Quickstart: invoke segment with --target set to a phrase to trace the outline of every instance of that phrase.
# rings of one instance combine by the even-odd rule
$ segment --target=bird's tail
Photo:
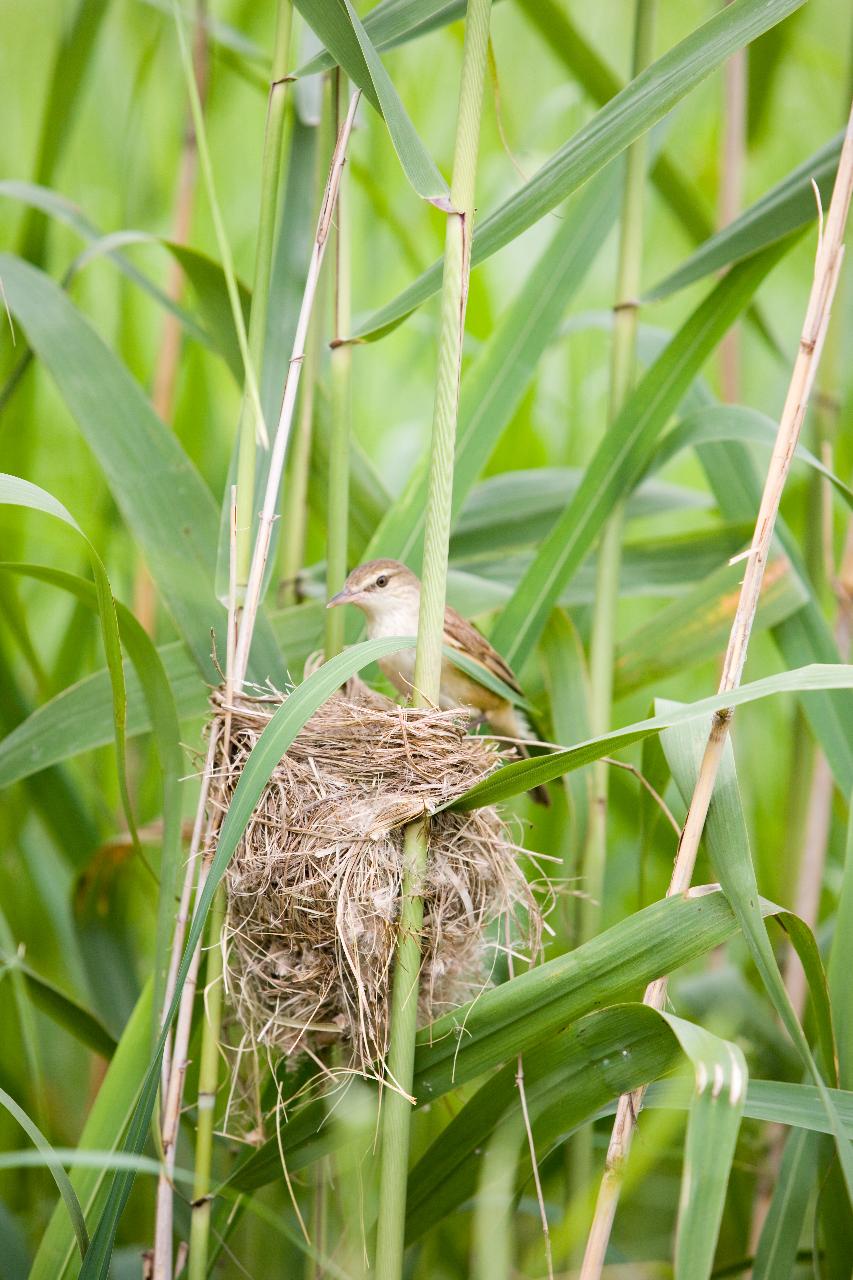
[[[532,758],[533,753],[524,744],[524,740],[535,740],[536,736],[529,722],[519,708],[509,703],[503,708],[488,715],[489,722],[496,733],[514,739],[520,755],[525,758]],[[549,807],[551,802],[545,784],[535,786],[528,793],[533,801],[545,807]]]

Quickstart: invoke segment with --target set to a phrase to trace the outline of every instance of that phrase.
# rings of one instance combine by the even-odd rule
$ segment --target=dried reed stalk
[[[254,624],[260,601],[265,566],[295,400],[306,335],[348,143],[360,94],[355,93],[335,148],[323,203],[285,387],[282,409],[272,455],[268,482],[238,636],[235,646],[229,638],[229,658],[226,682],[229,691],[243,687]],[[161,1126],[165,1172],[159,1180],[155,1229],[154,1280],[170,1280],[172,1273],[172,1229],[173,1189],[171,1180],[186,1068],[186,1059],[201,949],[196,949],[181,996],[167,1085],[163,1087]],[[199,869],[195,899],[197,903],[207,877],[220,816],[220,807],[213,803],[212,779],[219,778],[227,766],[228,749],[225,738],[206,767],[197,809],[196,828],[205,830],[204,855]],[[181,954],[185,926],[176,928],[170,965],[172,992]],[[192,885],[192,870],[188,867],[185,888]],[[237,628],[229,621],[229,637]],[[232,553],[231,577],[236,572]],[[198,106],[196,93],[193,106]]]
[[[333,337],[330,364],[332,418],[329,442],[327,523],[326,536],[326,586],[329,599],[340,591],[346,580],[349,525],[350,440],[352,413],[352,345],[344,340],[351,328],[351,222],[346,179],[342,176],[337,204],[332,301]],[[340,608],[326,613],[324,653],[328,661],[345,647],[345,619]],[[333,80],[334,118],[339,124],[345,107],[347,79],[339,67]]]
[[[237,487],[239,507],[237,525],[236,574],[238,585],[243,585],[249,564],[255,485],[255,466],[257,441],[268,444],[261,405],[248,374],[260,376],[264,357],[279,195],[282,182],[284,126],[293,11],[292,0],[278,0],[261,172],[261,184],[256,252],[247,343],[248,361],[238,428]]]
[[[765,483],[741,591],[725,657],[719,692],[735,690],[740,684],[779,504],[816,375],[844,253],[843,237],[853,189],[853,114],[851,110],[826,225],[821,225],[812,286],[796,358]],[[623,1172],[644,1090],[620,1098],[593,1220],[579,1280],[597,1280],[601,1276],[622,1183]],[[733,709],[724,709],[715,714],[679,844],[668,896],[686,893],[690,888],[696,857],[733,713]],[[668,979],[664,975],[648,986],[643,1002],[659,1010],[665,1006]]]
[[[234,687],[239,690],[244,682],[255,621],[260,603],[265,570],[276,512],[281,479],[294,412],[309,323],[340,185],[347,147],[360,97],[360,90],[351,95],[348,111],[338,136],[322,204],[286,379],[280,416],[273,444],[267,482],[240,620],[234,670]]]

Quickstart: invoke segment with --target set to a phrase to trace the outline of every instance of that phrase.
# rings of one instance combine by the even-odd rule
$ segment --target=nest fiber
[[[401,891],[404,825],[458,796],[501,763],[501,754],[489,740],[468,735],[466,713],[401,707],[355,680],[327,701],[307,723],[273,772],[229,867],[225,946],[227,992],[249,1046],[284,1055],[316,1053],[333,1042],[343,1046],[337,1060],[360,1071],[372,1071],[387,1053],[387,1014]],[[500,917],[515,917],[529,945],[538,945],[539,917],[505,822],[493,807],[466,813],[438,812],[430,824],[428,869],[423,887],[424,913],[419,1018],[423,1024],[475,995],[487,981],[499,940],[486,941],[483,931]],[[241,697],[228,709],[231,713],[231,758],[218,802],[227,805],[248,755],[282,699]]]

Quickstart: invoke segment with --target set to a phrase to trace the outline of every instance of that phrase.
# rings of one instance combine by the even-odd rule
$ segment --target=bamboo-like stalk
[[[220,885],[212,905],[207,935],[206,998],[197,1099],[197,1128],[195,1149],[189,1268],[189,1280],[204,1280],[207,1274],[208,1250],[211,1211],[209,1197],[213,1151],[214,1119],[218,1083],[223,989],[223,960],[221,936],[225,915],[225,887]],[[238,500],[236,487],[232,487],[229,520],[229,583],[225,697],[227,708],[233,705],[233,675],[237,620],[237,556]],[[226,761],[230,752],[231,713],[228,709],[223,722],[220,758]],[[207,858],[213,854],[210,848],[206,852]]]
[[[357,90],[351,98],[347,114],[338,136],[322,204],[286,378],[280,416],[272,448],[269,470],[240,621],[234,672],[234,687],[239,690],[245,678],[255,620],[260,604],[264,575],[276,513],[280,485],[294,413],[309,324],[338,194],[348,143],[361,93]]]
[[[794,900],[796,913],[812,927],[816,926],[831,822],[832,806],[835,782],[824,752],[817,751],[814,762],[802,840],[802,852]],[[839,572],[833,576],[837,605],[835,639],[841,662],[848,662],[853,625],[853,521],[848,526]],[[792,1004],[799,1018],[804,1010],[807,987],[805,973],[793,947],[789,946],[786,953],[785,981]]]
[[[193,956],[184,985],[174,1038],[170,1075],[164,1101],[161,1128],[162,1160],[164,1168],[158,1179],[154,1248],[154,1280],[171,1280],[172,1269],[173,1191],[172,1178],[174,1167],[184,1081],[188,1063],[187,1056],[201,951],[198,947]],[[196,901],[204,886],[209,868],[209,860],[206,855],[200,869]],[[213,832],[208,828],[208,842]]]
[[[851,109],[826,225],[821,230],[811,291],[796,358],[766,479],[719,685],[721,694],[735,689],[740,684],[780,501],[816,374],[844,252],[843,239],[853,188],[853,113]],[[581,1272],[581,1280],[599,1280],[620,1194],[623,1169],[644,1090],[620,1098],[592,1226]],[[668,897],[689,891],[699,845],[733,713],[726,708],[714,716],[679,844]],[[650,984],[643,999],[651,1008],[662,1009],[666,999],[667,979],[665,975]]]
[[[292,0],[279,0],[262,160],[259,216],[252,299],[248,337],[249,368],[257,378],[262,367],[266,335],[278,198],[281,186],[288,64],[292,23]],[[256,450],[257,440],[266,435],[257,387],[253,391],[247,375],[240,415],[237,476],[238,511],[237,516],[237,576],[238,588],[245,584],[249,564],[254,504]]]
[[[647,144],[645,134],[628,149],[622,202],[610,369],[609,421],[614,421],[631,391],[636,373],[637,300],[639,296],[642,260]],[[590,642],[590,733],[601,736],[611,725],[616,631],[625,508],[621,502],[614,510],[603,531],[598,554],[596,588]],[[601,760],[592,769],[592,801],[587,838],[579,868],[584,895],[578,901],[579,943],[585,942],[599,931],[607,849],[607,820],[610,768]],[[636,77],[653,58],[656,0],[636,0],[631,78]],[[587,1126],[570,1145],[569,1179],[578,1192],[587,1186],[592,1176],[592,1131]]]
[[[154,1280],[172,1280],[173,1175],[193,1010],[201,953],[200,945],[195,950],[182,993],[172,1055],[168,1053],[168,1073],[165,1054],[161,1080],[162,1109],[161,1116],[161,1140],[164,1169],[158,1179],[153,1266]],[[185,934],[193,865],[199,862],[200,833],[204,824],[204,852],[199,867],[195,898],[198,902],[209,872],[214,850],[213,842],[219,819],[217,809],[207,810],[210,786],[216,760],[227,757],[231,724],[226,719],[221,736],[213,729],[200,792],[193,837],[196,853],[190,858],[176,927],[164,1009],[170,1006]],[[229,601],[226,687],[230,695],[236,621],[236,497],[232,489],[231,520],[231,579]],[[209,1181],[212,1129],[209,1134],[209,1148],[205,1150],[203,1138],[196,1150],[196,1182],[204,1183],[204,1170]],[[215,1033],[209,1017],[206,1021],[202,1057],[218,1050],[218,1019]],[[199,1127],[201,1131],[203,1106],[199,1102]],[[218,994],[217,1015],[221,1009],[221,998]],[[216,936],[222,926],[220,913]],[[221,909],[221,896],[216,903]]]
[[[420,706],[439,705],[450,519],[462,349],[468,289],[480,121],[487,56],[491,0],[468,0],[450,200],[452,208],[447,219],[428,496],[427,503],[418,634],[414,679],[414,702]],[[402,1270],[414,1052],[417,1016],[423,900],[421,895],[429,842],[428,821],[411,824],[405,832],[402,897],[392,996],[387,1072],[392,1085],[384,1094],[376,1265],[377,1280],[398,1280]]]
[[[199,797],[176,920],[162,1009],[160,1013],[160,1028],[174,995],[174,988],[185,938],[202,839],[204,821],[218,743],[217,733],[211,733],[205,764],[203,770]],[[165,1102],[171,1070],[172,1037],[168,1035],[165,1046],[161,1074],[161,1103]]]
[[[483,1153],[472,1232],[472,1252],[470,1272],[472,1280],[509,1280],[514,1273],[513,1256],[512,1214],[510,1210],[513,1200],[521,1134],[519,1122],[504,1122],[490,1137]]]
[[[326,585],[329,598],[341,589],[346,578],[349,516],[349,464],[351,417],[351,386],[352,346],[342,340],[349,334],[351,309],[349,201],[345,174],[338,192],[334,261],[333,316],[333,340],[331,358],[331,385],[332,419],[329,447]],[[344,643],[344,610],[335,609],[325,612],[325,656],[327,660],[342,650]],[[344,113],[347,88],[345,75],[338,69],[335,74],[334,88],[336,129],[340,127]]]
[[[281,175],[281,145],[285,103],[282,80],[286,73],[292,10],[291,0],[279,0],[273,66],[262,169],[261,204],[250,337],[245,332],[231,253],[219,210],[205,131],[199,89],[191,66],[182,20],[177,4],[173,6],[199,158],[206,185],[244,365],[245,379],[243,412],[248,401],[253,411],[252,430],[265,433],[257,380],[265,333],[277,198]],[[161,1077],[161,1140],[165,1170],[158,1181],[154,1250],[154,1280],[170,1280],[172,1267],[173,1194],[172,1179],[194,999],[201,952],[197,947],[183,990],[173,1045],[168,1045]],[[216,822],[215,814],[205,815],[216,755],[212,741],[196,813],[194,836],[205,830],[205,856],[198,871],[197,902],[210,865],[210,850]],[[178,912],[167,984],[167,1008],[171,998],[182,951],[198,841],[194,840]],[[239,521],[232,515],[231,594],[227,680],[233,681],[235,586],[239,573]],[[224,733],[220,751],[227,752],[228,732]],[[248,500],[254,492],[254,460]]]
[[[225,892],[221,885],[214,899],[210,915],[207,938],[206,993],[206,1011],[200,1060],[197,1105],[197,1126],[191,1218],[188,1280],[206,1280],[208,1269],[208,1246],[210,1229],[211,1203],[210,1199],[215,1107],[218,1089],[220,1058],[219,1046],[223,993],[223,963],[221,934],[225,911]]]
[[[351,102],[348,116],[337,142],[320,218],[316,242],[295,340],[296,348],[289,367],[281,419],[273,450],[265,503],[253,560],[254,586],[240,620],[239,641],[235,641],[237,580],[236,553],[236,512],[240,494],[234,502],[231,607],[229,611],[229,647],[226,677],[228,691],[238,688],[242,682],[258,605],[277,493],[281,478],[287,437],[292,416],[300,363],[320,265],[334,207],[344,154],[359,96],[356,92]],[[174,1167],[174,1155],[200,954],[197,947],[182,993],[175,1035],[171,1069],[163,1107],[162,1140],[165,1171],[159,1180],[155,1240],[154,1280],[171,1280],[172,1198],[171,1173]],[[205,855],[199,873],[196,901],[206,881],[218,818],[215,810],[209,815],[205,830]],[[201,829],[206,800],[204,788],[198,806],[197,823]],[[228,728],[226,723],[220,755],[225,752]],[[240,641],[243,645],[242,660],[239,650]]]
[[[172,9],[176,28],[181,59],[195,133],[200,166],[208,196],[211,216],[214,226],[233,321],[243,364],[246,391],[254,408],[255,421],[263,438],[266,434],[260,398],[256,368],[252,361],[230,244],[225,229],[219,204],[198,89],[193,73],[191,54],[186,38],[181,8],[177,0],[173,0]]]
[[[723,123],[722,166],[719,209],[719,226],[724,228],[737,217],[741,210],[743,194],[746,149],[747,99],[747,50],[741,47],[726,63],[723,74]],[[738,326],[734,326],[723,338],[719,347],[720,386],[723,402],[736,404],[740,399],[740,335]]]
[[[609,420],[615,420],[629,394],[635,378],[637,313],[642,257],[646,159],[647,150],[645,135],[628,148],[622,205],[611,358]],[[616,614],[618,603],[624,511],[620,503],[606,524],[599,550],[596,588],[590,647],[590,730],[593,735],[606,733],[611,721]],[[585,941],[598,930],[605,861],[609,766],[603,761],[595,765],[590,832],[581,871],[585,895],[582,900],[580,941]],[[632,77],[636,77],[652,58],[656,0],[636,0]]]
[[[181,322],[176,314],[167,311],[164,318],[152,387],[152,404],[158,416],[169,424],[173,416],[176,380],[181,346]],[[195,197],[198,160],[196,135],[190,115],[184,131],[172,228],[172,239],[180,245],[189,241]],[[203,112],[207,94],[209,63],[207,36],[204,23],[205,0],[196,0],[192,49],[193,72]],[[153,582],[144,562],[139,560],[134,581],[133,612],[149,634],[153,634],[156,621],[156,595]],[[170,301],[179,302],[184,291],[184,273],[177,259],[170,256],[165,292]]]
[[[322,338],[319,313],[314,315],[307,338],[304,365],[305,371],[285,482],[286,508],[283,513],[280,554],[281,604],[292,605],[299,602],[299,576],[304,564],[308,519],[308,497],[316,392],[320,373]],[[316,311],[322,312],[323,308],[319,306]]]
[[[308,494],[316,393],[320,376],[322,347],[328,295],[328,271],[321,273],[317,295],[308,332],[296,423],[286,471],[280,539],[280,574],[283,586],[282,604],[298,603],[298,578],[304,563],[308,518]],[[327,134],[331,134],[330,149],[334,145],[335,133],[333,126],[331,106],[332,77],[328,75],[324,79],[323,105],[318,134],[320,141],[316,164],[317,205],[321,202],[326,178],[323,150]]]

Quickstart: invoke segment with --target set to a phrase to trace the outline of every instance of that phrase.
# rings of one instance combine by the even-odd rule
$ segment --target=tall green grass
[[[8,128],[0,141],[3,300],[0,616],[1,825],[0,1016],[6,1029],[0,1097],[0,1269],[11,1277],[137,1276],[154,1232],[161,1007],[208,695],[227,659],[228,514],[237,481],[238,584],[245,584],[331,147],[330,100],[344,113],[352,86],[363,96],[306,352],[280,511],[249,659],[250,680],[293,689],[247,764],[187,935],[172,1015],[197,942],[206,937],[207,991],[192,1004],[185,1102],[175,1150],[174,1250],[189,1242],[189,1275],[545,1276],[544,1207],[558,1269],[583,1250],[617,1097],[649,1085],[606,1260],[674,1275],[847,1276],[853,1237],[846,1183],[853,1134],[847,946],[851,875],[848,798],[853,787],[853,674],[849,666],[850,376],[849,284],[842,278],[819,395],[786,486],[741,690],[713,699],[752,528],[810,283],[817,227],[813,177],[827,208],[849,104],[849,18],[826,0],[659,6],[652,40],[647,0],[585,10],[565,0],[520,3],[312,0],[177,8],[169,0],[75,1],[36,11],[6,6],[0,56]],[[424,575],[417,686],[435,696],[443,598],[480,623],[520,676],[532,719],[561,752],[505,766],[457,805],[503,804],[519,816],[530,880],[549,878],[556,899],[541,965],[508,964],[487,938],[492,983],[474,1001],[415,1032],[416,942],[397,965],[392,1073],[416,1101],[357,1082],[325,1092],[310,1061],[262,1064],[267,1125],[248,1146],[234,1130],[217,1040],[219,880],[271,770],[314,707],[387,650],[325,621],[322,601],[353,565],[376,554],[401,557]],[[718,889],[663,900],[682,822],[712,711],[742,704],[710,808],[695,879]],[[749,82],[745,213],[717,232],[722,67],[747,46]],[[208,90],[190,103],[201,156],[187,244],[173,243],[193,25],[200,14],[209,66]],[[164,317],[181,333],[172,422],[151,406]],[[718,402],[716,353],[737,320],[742,404]],[[801,768],[809,755],[825,760],[831,799],[819,849],[803,816],[825,802]],[[806,974],[807,1008],[796,1018],[776,967],[793,943]],[[800,921],[796,885],[802,859],[820,875],[817,918]],[[159,600],[147,634],[128,606],[144,565]],[[645,984],[669,973],[671,1006],[661,1014],[640,1004]],[[526,790],[553,780],[549,812],[529,809]],[[429,849],[420,826],[406,843],[420,874]],[[404,924],[417,924],[417,875],[401,907]],[[305,658],[325,645],[329,662],[303,680]],[[182,296],[169,291],[170,262],[183,270]],[[516,1083],[522,1054],[527,1127]],[[484,77],[488,30],[496,74]]]

